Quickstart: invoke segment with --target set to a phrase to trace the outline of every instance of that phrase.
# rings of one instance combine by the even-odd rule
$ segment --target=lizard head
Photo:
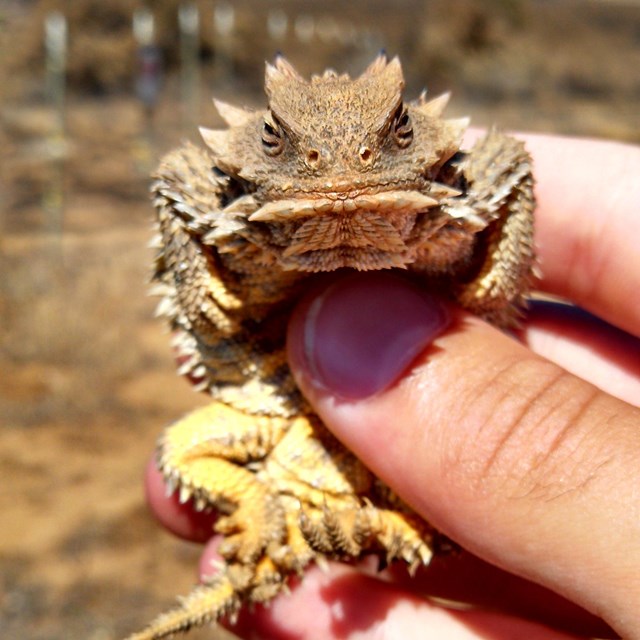
[[[448,99],[448,93],[428,101],[423,93],[416,101],[403,101],[404,78],[399,60],[378,56],[357,79],[329,70],[306,81],[282,56],[266,66],[265,87],[269,108],[259,111],[246,110],[216,101],[217,109],[230,128],[222,130],[200,129],[216,167],[237,184],[245,227],[251,238],[269,249],[283,268],[322,272],[341,267],[372,269],[403,266],[413,260],[412,246],[446,222],[440,202],[460,194],[446,164],[458,151],[468,120],[445,120],[440,117]],[[226,208],[233,214],[233,201]]]

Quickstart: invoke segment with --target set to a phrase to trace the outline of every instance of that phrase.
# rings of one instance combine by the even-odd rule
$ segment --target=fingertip
[[[445,304],[406,277],[383,272],[348,275],[309,295],[297,309],[290,322],[288,348],[293,369],[313,386],[337,397],[350,400],[369,397],[392,385],[419,355],[450,323],[450,315]]]
[[[167,486],[152,457],[145,470],[144,483],[145,496],[150,509],[155,517],[165,528],[178,537],[189,541],[203,543],[210,539],[213,533],[213,525],[216,519],[215,513],[209,511],[197,512],[191,500],[184,503],[180,503],[178,491],[167,494]]]

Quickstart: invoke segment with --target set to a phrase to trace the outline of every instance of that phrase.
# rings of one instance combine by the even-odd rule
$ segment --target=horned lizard
[[[492,130],[468,152],[459,148],[469,119],[442,119],[448,96],[403,101],[403,74],[399,60],[379,55],[357,79],[329,70],[306,81],[282,56],[266,66],[267,110],[254,111],[214,101],[228,129],[200,129],[208,151],[190,144],[167,154],[152,186],[159,230],[155,268],[156,291],[163,297],[158,311],[169,319],[183,373],[214,398],[213,403],[191,413],[168,428],[159,442],[158,464],[170,491],[178,490],[181,501],[193,500],[196,509],[216,509],[221,515],[214,528],[223,538],[219,551],[224,561],[217,575],[195,589],[175,607],[129,640],[159,639],[220,618],[233,619],[243,604],[268,602],[286,587],[287,578],[317,559],[378,554],[383,562],[404,561],[412,568],[429,563],[438,534],[333,438],[297,391],[283,353],[287,318],[296,299],[316,273],[337,270],[406,269],[468,309],[502,327],[515,322],[528,290],[533,268],[533,183],[530,158],[521,142]]]

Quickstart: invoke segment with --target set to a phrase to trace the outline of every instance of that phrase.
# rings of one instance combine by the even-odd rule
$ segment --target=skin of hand
[[[390,273],[355,274],[331,282],[302,300],[292,319],[289,334],[290,364],[302,389],[332,432],[419,513],[463,547],[463,552],[439,558],[412,578],[399,566],[378,574],[367,561],[358,567],[331,564],[327,572],[312,567],[288,595],[278,597],[270,607],[243,613],[233,631],[243,637],[297,638],[440,637],[467,639],[610,637],[640,638],[640,408],[640,250],[640,148],[616,143],[530,135],[523,136],[532,154],[537,182],[536,244],[542,274],[536,289],[568,300],[587,311],[547,301],[534,302],[518,340],[429,294],[412,280]],[[165,494],[159,473],[150,464],[146,481],[147,498],[160,521],[177,535],[200,542],[208,539],[213,516],[194,513]],[[200,567],[201,578],[211,572],[216,540],[207,545]],[[432,598],[474,606],[439,607]]]

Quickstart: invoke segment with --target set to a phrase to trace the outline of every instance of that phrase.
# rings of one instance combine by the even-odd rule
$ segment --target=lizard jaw
[[[385,191],[377,193],[356,195],[351,197],[338,193],[329,193],[318,196],[278,200],[266,203],[248,217],[249,221],[272,222],[283,222],[320,215],[333,214],[346,215],[360,211],[374,212],[379,214],[390,213],[416,213],[440,204],[438,200],[430,196],[417,191]]]

